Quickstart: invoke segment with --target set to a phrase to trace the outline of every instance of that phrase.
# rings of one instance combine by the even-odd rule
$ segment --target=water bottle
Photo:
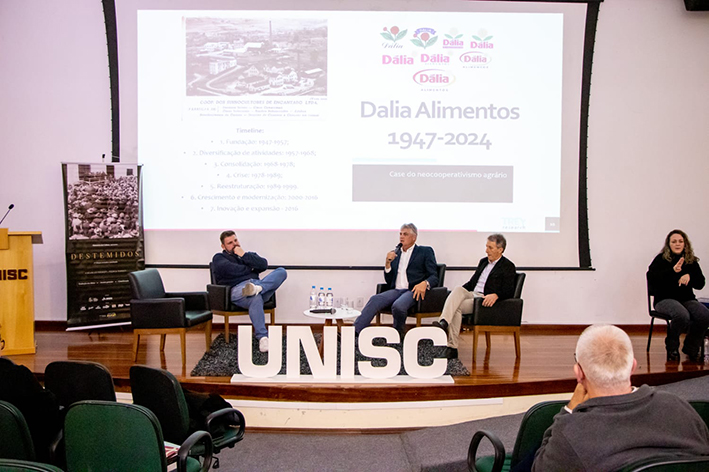
[[[705,364],[709,364],[709,337],[705,337],[704,340],[704,362]]]
[[[317,300],[317,304],[319,308],[321,308],[325,307],[326,299],[326,298],[323,287],[320,287],[320,292],[318,293]]]
[[[332,288],[328,288],[328,291],[326,295],[326,306],[329,307],[334,307],[334,296],[332,290]]]
[[[317,298],[316,287],[312,286],[309,299],[309,305],[310,309],[315,309],[317,306]]]

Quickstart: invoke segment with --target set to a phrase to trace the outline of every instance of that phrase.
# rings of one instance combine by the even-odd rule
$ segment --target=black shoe
[[[688,358],[691,362],[703,362],[703,358],[702,357],[701,352],[699,349],[695,350],[690,350],[685,346],[683,346],[682,351],[682,352],[686,354]]]
[[[445,357],[448,359],[457,359],[458,357],[458,350],[453,348],[447,347],[446,346],[445,353]]]
[[[688,360],[693,363],[703,364],[704,362],[704,360],[700,352],[695,355],[688,355]]]
[[[448,323],[445,319],[441,319],[443,320],[433,322],[432,325],[441,329],[448,333],[448,327],[449,327]]]
[[[678,349],[673,349],[675,350],[668,350],[667,353],[667,361],[672,362],[676,362],[680,360],[680,355]]]
[[[693,362],[703,362],[702,356],[702,352],[698,349],[694,350],[687,349],[687,346],[682,346],[682,352],[686,353],[688,359]]]

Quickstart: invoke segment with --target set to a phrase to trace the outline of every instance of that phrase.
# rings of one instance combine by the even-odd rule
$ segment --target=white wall
[[[709,222],[702,214],[709,196],[709,85],[709,12],[685,12],[683,0],[607,0],[602,3],[597,32],[591,92],[588,161],[588,183],[591,253],[595,272],[529,272],[525,289],[525,321],[532,324],[582,324],[598,322],[633,324],[647,322],[644,271],[670,229],[678,227],[687,231],[709,273]],[[0,210],[10,203],[17,205],[4,224],[14,231],[37,230],[44,232],[44,245],[35,248],[36,319],[62,321],[66,319],[66,289],[61,162],[100,162],[101,153],[110,154],[110,113],[106,41],[100,0],[0,0]],[[306,322],[302,314],[311,284],[328,284],[337,290],[337,296],[368,297],[381,277],[377,272],[334,272],[293,271],[279,293],[279,316],[283,321]],[[206,271],[168,271],[163,272],[168,290],[199,289],[208,281]],[[450,287],[463,283],[471,274],[449,272],[445,284]],[[460,248],[483,256],[483,247]],[[553,246],[539,250],[553,252]],[[514,248],[507,250],[513,260]],[[698,295],[709,296],[706,289]]]

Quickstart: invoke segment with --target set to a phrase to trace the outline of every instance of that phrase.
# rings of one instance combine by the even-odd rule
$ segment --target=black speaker
[[[685,6],[688,11],[709,11],[709,0],[684,0]]]

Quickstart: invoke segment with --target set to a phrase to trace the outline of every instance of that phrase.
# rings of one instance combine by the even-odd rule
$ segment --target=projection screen
[[[232,228],[256,250],[266,251],[272,264],[304,266],[359,266],[381,263],[381,253],[396,243],[399,225],[411,221],[419,227],[419,243],[434,246],[439,261],[455,267],[476,264],[488,233],[503,232],[510,243],[518,266],[575,267],[590,265],[585,207],[585,164],[584,53],[590,65],[587,30],[595,31],[595,14],[588,15],[586,2],[362,1],[116,1],[119,62],[121,159],[142,163],[147,264],[205,264],[204,254],[218,249],[218,233]]]

